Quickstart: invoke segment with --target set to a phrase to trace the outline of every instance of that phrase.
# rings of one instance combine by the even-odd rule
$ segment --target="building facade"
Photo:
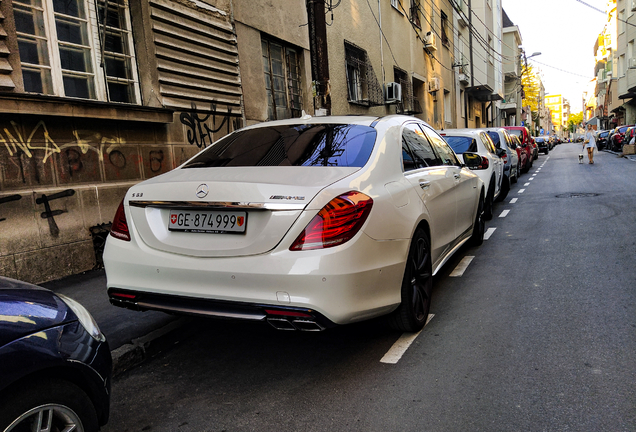
[[[502,117],[498,102],[503,96],[501,0],[474,0],[470,9],[466,0],[400,0],[325,2],[302,0],[107,0],[0,0],[0,274],[36,283],[85,271],[98,266],[112,216],[130,186],[171,170],[224,135],[249,124],[303,115],[346,114],[382,115],[399,113],[417,116],[438,129],[498,125]]]

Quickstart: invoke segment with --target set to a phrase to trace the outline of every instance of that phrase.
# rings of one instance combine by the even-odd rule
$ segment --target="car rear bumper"
[[[162,310],[175,313],[257,320],[268,320],[272,315],[262,312],[267,308],[274,310],[308,311],[322,325],[345,324],[389,313],[401,302],[401,284],[409,240],[376,241],[360,232],[359,237],[339,247],[309,251],[276,250],[266,254],[230,258],[200,258],[167,253],[150,248],[142,243],[127,242],[110,238],[105,249],[104,257],[109,295],[113,304],[129,308]],[[135,294],[128,300],[113,293]]]

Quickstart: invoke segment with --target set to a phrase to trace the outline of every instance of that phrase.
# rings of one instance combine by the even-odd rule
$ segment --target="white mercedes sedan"
[[[109,299],[113,305],[139,310],[157,310],[179,314],[266,321],[278,329],[314,331],[386,315],[391,326],[403,331],[416,331],[424,327],[431,305],[432,277],[464,243],[482,244],[484,230],[484,183],[465,164],[478,167],[482,157],[464,153],[464,163],[429,125],[413,117],[393,115],[385,117],[311,117],[263,123],[241,129],[222,138],[171,172],[135,185],[127,193],[117,211],[104,254]]]

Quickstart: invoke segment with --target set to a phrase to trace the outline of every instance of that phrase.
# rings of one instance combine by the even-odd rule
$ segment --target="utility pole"
[[[306,0],[308,20],[311,63],[314,106],[315,115],[331,115],[330,85],[325,12],[325,0]]]

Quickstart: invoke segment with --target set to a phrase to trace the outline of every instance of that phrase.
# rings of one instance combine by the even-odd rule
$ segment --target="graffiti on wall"
[[[217,133],[225,126],[228,134],[233,130],[240,128],[240,123],[241,119],[232,115],[232,108],[228,106],[228,111],[226,115],[221,115],[217,114],[217,105],[213,101],[210,105],[210,110],[205,114],[201,114],[194,102],[191,104],[192,110],[180,114],[180,120],[182,124],[186,126],[186,137],[189,144],[194,145],[201,149],[205,148],[214,142],[213,134]]]
[[[20,200],[22,197],[22,196],[18,194],[8,196],[0,198],[0,204],[2,204],[14,201]],[[0,222],[4,221],[7,219],[0,216]]]
[[[53,133],[44,121],[39,121],[33,126],[26,126],[11,120],[4,128],[0,128],[0,180],[4,177],[4,188],[89,182],[132,180],[142,178],[142,166],[145,167],[145,178],[168,171],[172,166],[172,156],[157,148],[137,145],[129,145],[116,131],[101,133],[98,127],[91,129],[78,129],[69,125],[68,129],[57,127]],[[141,133],[149,133],[154,137],[152,130],[147,128]]]
[[[4,144],[10,156],[18,154],[23,154],[29,158],[33,158],[35,151],[42,150],[41,162],[46,163],[55,154],[60,154],[65,149],[72,147],[79,147],[80,152],[83,154],[93,151],[97,152],[101,155],[102,146],[108,146],[105,153],[110,154],[115,147],[126,142],[117,136],[103,136],[92,131],[73,130],[74,140],[60,145],[52,138],[44,121],[39,121],[32,129],[26,137],[20,132],[20,127],[15,121],[11,121],[12,130],[5,128],[0,133],[0,144]],[[73,158],[74,162],[78,162],[79,154],[76,149],[72,149],[68,152],[74,152]],[[95,147],[96,142],[99,146]]]
[[[44,204],[45,211],[41,213],[41,218],[47,219],[49,226],[50,233],[54,237],[59,237],[59,229],[55,221],[54,216],[62,214],[66,212],[66,210],[52,210],[50,204],[51,201],[62,198],[72,196],[75,194],[75,190],[71,189],[69,189],[50,195],[42,194],[41,197],[36,199],[36,204]]]

